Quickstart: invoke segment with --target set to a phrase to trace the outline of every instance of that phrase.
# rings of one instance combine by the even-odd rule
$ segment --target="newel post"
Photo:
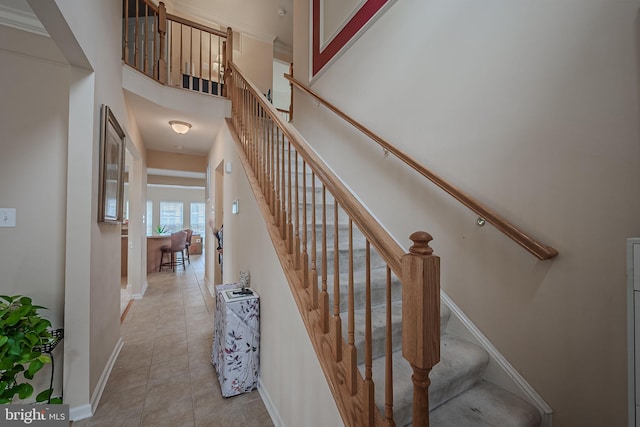
[[[166,52],[165,47],[166,43],[167,21],[167,16],[165,4],[161,1],[158,6],[158,21],[157,25],[159,37],[159,57],[157,64],[158,75],[156,76],[159,81],[164,84],[168,84],[168,80],[166,56]]]
[[[227,97],[231,96],[228,90],[229,85],[232,71],[229,65],[229,63],[233,61],[233,31],[231,27],[227,27],[227,33],[226,40],[223,44],[223,55],[224,71],[223,80],[224,84],[222,92],[222,96]]]
[[[429,373],[434,365],[440,361],[440,260],[438,256],[433,255],[433,249],[428,245],[432,238],[427,232],[419,231],[412,234],[410,238],[413,242],[408,254],[404,255],[402,259],[403,286],[402,297],[402,349],[403,357],[411,364],[413,371],[412,380],[414,385],[413,404],[413,415],[412,426],[417,427],[429,427],[429,402],[428,389],[430,384]]]

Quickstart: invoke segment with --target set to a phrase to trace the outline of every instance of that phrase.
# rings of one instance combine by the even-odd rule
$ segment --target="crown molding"
[[[4,5],[0,4],[0,24],[8,27],[33,33],[42,36],[49,37],[48,33],[34,13],[17,9]]]

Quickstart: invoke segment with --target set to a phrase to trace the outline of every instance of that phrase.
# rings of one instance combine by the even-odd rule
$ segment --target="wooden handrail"
[[[503,233],[541,260],[548,260],[558,255],[558,251],[553,247],[546,245],[535,239],[493,211],[420,164],[414,159],[376,134],[343,112],[338,108],[292,76],[285,74],[286,78],[296,87],[310,95],[340,117],[380,145],[385,150],[393,154],[399,159],[435,184],[482,218],[493,225]]]
[[[271,119],[277,123],[287,137],[320,179],[336,199],[369,241],[375,246],[381,256],[398,276],[402,275],[401,258],[404,254],[404,250],[386,231],[368,211],[362,207],[361,203],[342,182],[327,167],[316,153],[308,149],[300,142],[302,138],[294,127],[282,118],[273,105],[265,97],[261,96],[256,98],[263,109],[272,111]],[[246,80],[246,84],[256,93],[262,93],[251,81]],[[244,75],[234,62],[230,62],[230,66],[233,71],[239,71],[241,75]]]
[[[196,29],[216,35],[222,38],[227,38],[227,32],[225,31],[214,29],[206,26],[172,14],[167,14],[167,19]]]

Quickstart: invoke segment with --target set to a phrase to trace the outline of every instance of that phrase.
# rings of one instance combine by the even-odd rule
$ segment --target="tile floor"
[[[169,271],[149,274],[147,280],[149,285],[142,300],[135,300],[127,313],[122,326],[123,347],[111,373],[95,415],[91,418],[72,423],[72,427],[188,427],[192,426],[231,427],[258,427],[274,425],[257,391],[228,398],[222,398],[215,371],[210,362],[213,318],[215,301],[209,293],[204,282],[204,256],[191,255],[191,265],[184,270],[180,268],[174,273]]]

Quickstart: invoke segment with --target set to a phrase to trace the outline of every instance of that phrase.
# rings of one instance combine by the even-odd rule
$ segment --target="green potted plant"
[[[46,308],[32,304],[32,299],[25,296],[0,296],[0,404],[11,404],[16,396],[20,399],[26,399],[33,395],[34,387],[28,382],[33,379],[35,374],[51,361],[50,356],[43,353],[43,349],[55,339],[50,329],[51,325],[50,321],[41,317],[37,310]],[[60,399],[51,399],[52,388],[51,387],[37,394],[36,402],[62,403]]]
[[[167,233],[167,228],[166,226],[158,225],[155,229],[156,233],[160,235],[163,234]]]

